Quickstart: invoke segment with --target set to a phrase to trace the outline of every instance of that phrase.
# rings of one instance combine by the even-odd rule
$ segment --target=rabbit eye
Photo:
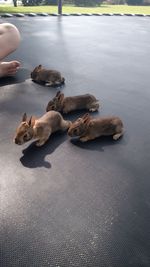
[[[25,139],[23,140],[27,140],[28,139],[28,135],[26,133],[23,138]]]
[[[78,130],[76,129],[74,129],[74,134],[77,135],[78,134]]]

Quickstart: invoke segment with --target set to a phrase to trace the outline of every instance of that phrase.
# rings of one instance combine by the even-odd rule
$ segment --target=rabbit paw
[[[82,142],[85,142],[89,140],[90,139],[86,136],[82,137],[81,136],[79,140]]]
[[[49,81],[50,82],[46,82],[45,85],[48,86],[53,86],[55,84],[53,82]]]
[[[41,146],[45,144],[45,141],[37,141],[36,144],[36,146],[40,147]]]
[[[92,112],[98,111],[99,107],[99,103],[95,102],[97,103],[93,103],[90,107],[89,105],[89,111]]]
[[[118,133],[118,134],[113,135],[113,140],[118,140],[122,135],[122,133]]]
[[[94,112],[98,110],[97,108],[90,108],[89,110],[90,112]]]

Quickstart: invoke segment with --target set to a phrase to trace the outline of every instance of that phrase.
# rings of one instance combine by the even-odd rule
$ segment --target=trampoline
[[[0,18],[0,22],[8,21],[15,24],[21,32],[22,40],[19,49],[7,58],[22,61],[22,67],[14,78],[0,80],[0,151],[1,211],[0,230],[1,252],[1,267],[35,266],[70,267],[150,267],[150,170],[149,166],[150,152],[150,121],[149,117],[150,89],[150,72],[149,68],[150,56],[150,18],[146,17],[108,16],[95,16],[25,17]],[[101,106],[99,111],[92,116],[119,115],[124,122],[125,130],[124,137],[115,142],[110,138],[100,138],[87,143],[81,143],[77,140],[70,140],[65,133],[57,133],[52,135],[47,143],[43,147],[37,148],[34,142],[29,142],[22,146],[18,146],[13,143],[13,136],[23,113],[40,116],[44,113],[48,102],[60,88],[49,88],[33,83],[30,78],[30,71],[38,64],[61,71],[66,80],[65,86],[60,89],[67,96],[88,93],[92,93],[100,100]],[[72,120],[84,113],[79,112],[64,116]]]

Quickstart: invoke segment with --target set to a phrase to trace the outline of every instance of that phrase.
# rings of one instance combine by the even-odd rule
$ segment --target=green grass
[[[63,6],[63,13],[126,13],[141,14],[145,14],[150,15],[150,6],[137,6],[117,5],[102,5],[102,6],[94,8],[75,7],[73,6]],[[32,12],[36,13],[40,12],[51,13],[57,13],[57,6],[46,6],[26,7],[20,6],[16,7],[4,5],[0,5],[0,13],[25,13]]]

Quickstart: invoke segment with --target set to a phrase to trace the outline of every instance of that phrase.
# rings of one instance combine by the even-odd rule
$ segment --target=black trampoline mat
[[[7,58],[21,61],[22,67],[16,76],[11,79],[1,79],[0,84],[0,150],[1,212],[0,228],[1,248],[1,267],[7,266],[66,267],[126,267],[130,266],[139,267],[150,267],[150,170],[149,166],[150,152],[150,49],[150,19],[137,17],[70,17],[20,18],[1,19],[0,22],[12,22],[20,29],[22,40],[19,49]],[[110,138],[102,138],[86,143],[81,143],[77,140],[70,140],[65,133],[58,132],[52,135],[47,143],[38,149],[33,141],[22,146],[15,145],[12,141],[16,128],[24,112],[30,115],[42,116],[48,102],[60,88],[49,88],[33,83],[30,78],[30,71],[39,63],[48,68],[59,70],[66,79],[66,85],[60,89],[66,95],[74,95],[88,93],[92,93],[100,100],[101,106],[100,111],[92,115],[96,116],[119,115],[124,122],[125,130],[124,137],[115,142]],[[72,120],[84,113],[77,112],[64,117]]]

